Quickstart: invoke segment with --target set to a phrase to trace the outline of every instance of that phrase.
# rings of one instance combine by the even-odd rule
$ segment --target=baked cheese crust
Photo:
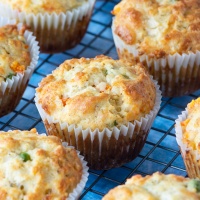
[[[113,23],[114,23],[114,33],[118,35],[126,44],[135,46],[139,53],[139,55],[147,54],[152,57],[161,58],[166,56],[166,55],[178,53],[181,54],[191,52],[195,52],[200,50],[200,0],[150,0],[152,1],[146,0],[123,0],[115,6],[112,12],[115,16]]]
[[[105,128],[111,128],[140,119],[150,112],[153,108],[155,103],[156,93],[155,85],[146,71],[141,64],[134,64],[121,60],[114,60],[108,57],[102,55],[91,59],[84,58],[67,60],[62,64],[50,75],[43,79],[36,90],[36,95],[39,103],[47,114],[60,122],[67,122],[69,125],[74,124],[83,128],[83,129],[90,128],[93,130],[97,128],[101,130]]]
[[[0,82],[4,81],[8,78],[12,78],[12,76],[17,74],[18,73],[19,73],[23,74],[24,72],[30,64],[31,60],[31,56],[29,52],[29,48],[24,37],[25,28],[23,27],[18,32],[18,29],[16,25],[5,25],[7,26],[0,27]]]
[[[16,200],[26,199],[27,200],[63,200],[67,198],[80,181],[82,174],[82,165],[75,150],[71,148],[62,146],[62,144],[58,138],[54,136],[38,135],[35,129],[30,130],[32,131],[21,131],[17,130],[9,132],[0,132],[0,199],[5,200],[9,199]]]
[[[58,14],[62,12],[66,12],[67,11],[75,8],[80,6],[85,3],[89,1],[87,0],[45,0],[5,0],[0,0],[1,3],[9,5],[12,9],[17,10],[20,12],[33,13],[35,14],[42,13],[42,14],[47,13],[51,14],[52,13],[56,13]]]
[[[186,178],[172,174],[167,175],[157,172],[152,175],[148,175],[144,177],[140,175],[136,175],[126,181],[126,183],[115,188],[111,190],[104,196],[103,200],[182,200],[180,199],[189,200],[200,200],[200,180]]]
[[[187,144],[188,146],[194,150],[196,150],[200,151],[200,145],[199,147],[200,141],[200,98],[195,99],[197,100],[193,100],[187,105],[188,113],[187,119],[181,122],[181,124],[183,135],[183,143]]]

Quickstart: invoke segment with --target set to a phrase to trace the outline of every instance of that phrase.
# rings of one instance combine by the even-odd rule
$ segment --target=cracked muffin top
[[[30,131],[22,131],[18,130],[5,132],[1,131],[0,135],[0,194],[1,200],[11,199],[16,200],[25,199],[29,200],[44,199],[53,199],[62,200],[67,198],[80,181],[82,174],[82,163],[77,155],[76,150],[69,147],[64,147],[61,142],[60,139],[54,136],[38,135],[35,128]]]
[[[67,60],[49,75],[43,79],[36,90],[36,98],[47,115],[60,122],[67,122],[69,125],[74,124],[85,129],[89,128],[93,130],[97,128],[102,131],[105,128],[112,128],[116,126],[124,125],[135,120],[139,120],[151,111],[154,107],[156,96],[156,91],[155,86],[147,71],[143,67],[141,63],[133,64],[123,60],[113,60],[112,58],[101,55],[94,58],[88,59],[84,58]]]
[[[23,74],[24,72],[30,64],[31,60],[31,56],[29,51],[29,47],[26,43],[26,41],[24,37],[25,28],[23,26],[19,31],[16,25],[8,25],[0,27],[0,82],[5,81],[18,73],[19,73]]]
[[[50,13],[48,14],[55,13],[59,14],[57,13],[65,12],[69,10],[71,10],[82,5],[86,2],[88,2],[88,0],[46,0],[5,0],[0,0],[1,3],[9,5],[11,8],[20,12],[33,13],[35,14],[40,13]]]
[[[160,58],[164,57],[167,55],[177,53],[181,54],[191,52],[195,52],[200,50],[200,1],[198,0],[139,0],[123,0],[115,6],[112,12],[115,16],[113,21],[114,29],[114,33],[122,39],[126,44],[135,46],[140,55],[147,54],[153,57]]]
[[[105,196],[102,200],[177,200],[181,199],[190,200],[196,200],[200,199],[200,179],[191,179],[171,174],[166,175],[159,172],[154,173],[154,174],[143,177],[140,175],[136,175],[126,181],[126,183],[111,190]]]

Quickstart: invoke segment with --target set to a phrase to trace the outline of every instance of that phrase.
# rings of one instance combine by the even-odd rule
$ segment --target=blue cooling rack
[[[177,98],[163,98],[161,108],[154,122],[144,147],[139,155],[135,160],[120,167],[107,170],[90,170],[89,179],[83,192],[80,198],[85,200],[100,199],[112,188],[120,184],[124,183],[127,178],[135,174],[140,174],[144,175],[151,174],[156,171],[161,171],[166,174],[171,173],[187,176],[184,164],[175,138],[174,129],[174,124],[177,117],[190,101],[196,98],[200,95],[200,90],[190,95]],[[34,103],[34,99],[35,89],[43,77],[50,73],[61,63],[66,59],[84,57],[93,57],[100,54],[104,54],[112,57],[117,58],[116,50],[114,45],[110,25],[111,27],[112,16],[110,12],[119,1],[120,0],[111,0],[109,1],[97,0],[91,20],[87,32],[79,45],[72,49],[59,54],[41,54],[39,60],[37,67],[19,104],[13,112],[1,118],[0,119],[0,129],[6,131],[12,129],[30,130],[31,128],[36,127],[39,133],[44,133],[45,129]]]

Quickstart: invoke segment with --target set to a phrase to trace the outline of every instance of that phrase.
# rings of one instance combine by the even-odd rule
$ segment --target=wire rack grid
[[[89,178],[80,198],[84,200],[101,199],[112,188],[125,182],[125,180],[135,174],[147,175],[157,171],[160,171],[166,174],[173,173],[178,175],[187,176],[185,168],[175,137],[174,124],[179,114],[184,110],[186,106],[191,100],[196,98],[200,95],[200,91],[196,91],[195,93],[185,96],[174,98],[162,98],[161,108],[153,124],[144,147],[137,158],[132,161],[120,167],[107,170],[89,170]],[[37,87],[42,78],[49,74],[60,64],[67,59],[85,57],[89,58],[101,54],[108,55],[115,59],[117,55],[112,36],[111,29],[112,16],[111,11],[116,4],[119,3],[119,0],[111,0],[107,1],[101,0],[97,0],[95,5],[93,14],[86,33],[81,42],[74,48],[58,54],[40,54],[38,65],[33,74],[19,104],[14,111],[7,115],[0,118],[0,128],[5,131],[17,129],[24,130],[29,130],[35,127],[39,133],[44,133],[45,129],[34,103],[35,88]]]

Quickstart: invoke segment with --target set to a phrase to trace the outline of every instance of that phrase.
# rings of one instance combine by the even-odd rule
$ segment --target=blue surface
[[[160,111],[153,124],[144,147],[136,159],[118,168],[107,170],[90,170],[89,178],[85,188],[80,198],[84,200],[97,200],[99,199],[112,188],[120,184],[124,183],[127,178],[138,173],[143,175],[150,174],[156,171],[161,171],[166,174],[173,173],[180,175],[187,176],[182,158],[180,154],[174,133],[174,121],[190,101],[200,96],[200,90],[192,94],[181,97],[173,98],[163,98]],[[40,54],[38,65],[20,102],[16,109],[12,113],[0,118],[0,126],[1,130],[20,129],[29,129],[36,127],[39,133],[44,133],[45,129],[34,103],[34,99],[35,89],[40,81],[66,59],[84,57],[93,57],[100,54],[106,54],[116,59],[117,55],[112,36],[111,29],[110,29],[112,17],[111,12],[115,4],[119,2],[119,0],[102,1],[97,1],[95,7],[91,22],[89,24],[87,32],[80,43],[74,48],[58,54]]]
[[[146,159],[140,166],[138,169],[138,171],[148,174],[151,174],[157,171],[161,171],[166,167],[164,166],[166,165],[162,164],[152,161]]]
[[[102,198],[102,196],[95,193],[89,191],[89,192],[86,193],[86,195],[84,195],[82,199],[85,200],[101,200]]]
[[[92,188],[93,190],[99,192],[103,194],[105,194],[111,189],[114,187],[116,187],[118,184],[112,180],[107,179],[103,177],[101,178],[100,178]]]
[[[102,23],[104,25],[109,25],[112,21],[112,17],[109,13],[101,12],[103,11],[99,11],[97,12],[93,15],[92,20],[96,21],[94,22]]]
[[[170,162],[176,154],[176,153],[169,151],[158,147],[149,155],[149,159],[150,158],[154,160],[157,160],[158,161],[166,164]]]
[[[152,127],[159,130],[166,132],[174,125],[174,121],[168,119],[163,117],[157,116],[153,123]],[[169,116],[170,118],[170,114],[169,112]]]
[[[177,145],[176,138],[174,136],[168,135],[162,140],[162,142],[160,144],[161,147],[163,147],[171,149],[177,151],[179,150],[178,143]]]
[[[120,167],[121,168],[114,168],[109,170],[104,173],[104,176],[110,179],[120,182],[124,182],[132,171],[132,170]],[[115,176],[117,175],[119,174],[119,176]]]
[[[23,130],[29,130],[31,126],[32,127],[33,127],[36,121],[27,116],[27,117],[20,114],[18,114],[9,124],[15,127],[18,127],[18,129]]]

